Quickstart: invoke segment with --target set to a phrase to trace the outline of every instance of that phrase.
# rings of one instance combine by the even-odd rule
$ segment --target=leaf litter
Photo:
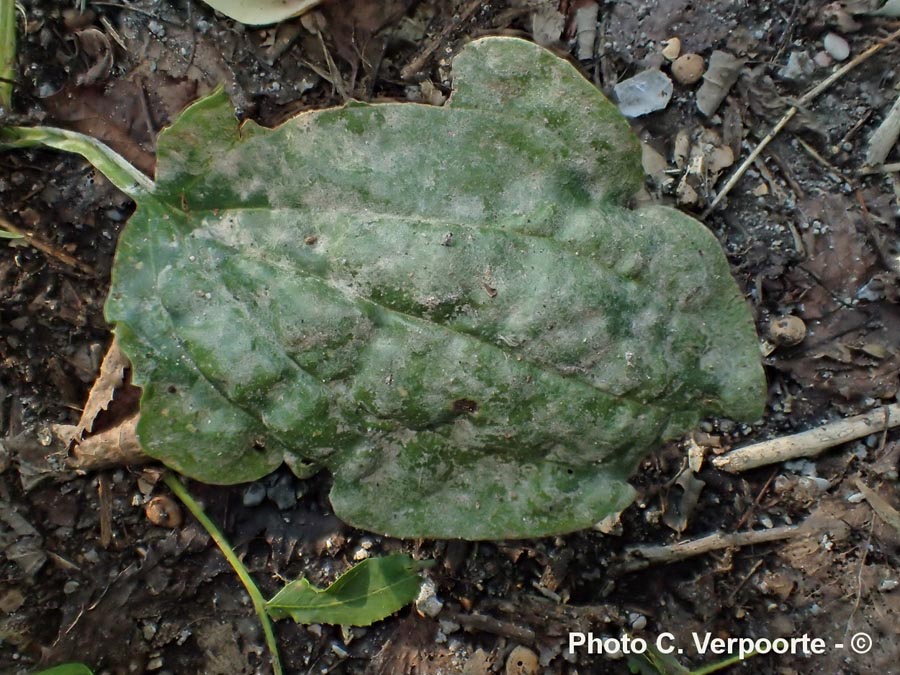
[[[806,340],[798,347],[770,358],[771,365],[792,375],[808,392],[807,396],[822,396],[833,392],[849,402],[868,396],[890,399],[897,394],[900,363],[900,311],[896,303],[869,293],[873,282],[885,271],[862,223],[863,216],[854,200],[845,195],[829,195],[800,203],[802,237],[806,258],[797,262],[787,274],[788,284],[803,290],[802,295],[786,298],[786,303],[797,308],[809,331]]]

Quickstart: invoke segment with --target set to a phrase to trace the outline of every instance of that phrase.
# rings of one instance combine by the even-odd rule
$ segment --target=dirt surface
[[[645,461],[632,481],[641,495],[616,523],[562,537],[517,542],[396,541],[347,528],[330,513],[327,478],[298,480],[283,469],[253,485],[224,488],[190,484],[268,595],[301,574],[323,585],[363,557],[401,551],[438,561],[428,572],[441,605],[410,607],[368,629],[276,624],[287,673],[626,673],[624,656],[566,650],[570,631],[620,638],[626,632],[651,642],[668,632],[683,664],[694,667],[724,658],[697,650],[693,638],[821,638],[823,654],[756,655],[729,671],[768,673],[900,673],[900,531],[875,513],[861,481],[896,508],[900,440],[882,429],[811,459],[767,466],[736,475],[688,462],[689,449],[711,456],[746,442],[784,435],[892,402],[897,395],[900,343],[897,280],[898,173],[863,171],[871,135],[897,98],[900,46],[888,45],[804,106],[704,222],[720,240],[765,338],[778,317],[793,315],[806,322],[799,344],[763,343],[770,398],[765,419],[751,426],[710,419],[691,438],[660,449]],[[89,2],[84,9],[42,0],[24,0],[14,105],[4,122],[68,127],[102,138],[144,171],[153,172],[155,135],[187,103],[223,83],[241,115],[270,126],[302,110],[340,104],[349,99],[443,102],[452,55],[472,37],[499,33],[534,38],[566,55],[579,54],[581,70],[610,96],[614,84],[652,67],[672,72],[663,50],[671,37],[708,62],[715,49],[736,56],[735,81],[711,116],[697,110],[698,84],[677,83],[666,109],[633,119],[634,129],[646,143],[647,194],[700,216],[732,170],[803,93],[836,70],[823,46],[829,32],[846,42],[852,59],[898,27],[896,19],[865,15],[862,3],[642,0],[600,3],[598,19],[576,27],[575,17],[595,2],[348,1],[327,3],[310,16],[265,29],[242,26],[191,0]],[[152,472],[135,465],[78,474],[65,469],[66,450],[54,431],[77,422],[112,335],[101,314],[116,238],[133,205],[77,156],[37,150],[0,153],[0,217],[31,236],[0,246],[0,671],[19,674],[75,659],[102,673],[271,673],[263,639],[247,596],[207,533],[188,516],[178,528],[154,525],[144,516],[145,503],[166,491]],[[768,529],[817,522],[817,530],[779,542],[727,549],[637,571],[623,570],[622,555],[628,547],[670,544],[708,534]],[[135,408],[127,389],[118,393],[108,420]],[[874,639],[866,654],[850,648],[859,632]]]

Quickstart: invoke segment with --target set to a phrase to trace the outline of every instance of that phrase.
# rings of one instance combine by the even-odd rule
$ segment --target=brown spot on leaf
[[[476,412],[478,408],[478,404],[474,400],[464,398],[453,401],[452,405],[452,409],[455,414],[470,414]]]

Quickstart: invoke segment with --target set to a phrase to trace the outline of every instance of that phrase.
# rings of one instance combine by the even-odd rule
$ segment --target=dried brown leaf
[[[116,391],[124,382],[125,371],[129,366],[129,361],[119,348],[117,340],[114,336],[101,365],[100,374],[91,389],[76,430],[76,439],[80,439],[85,432],[91,433],[96,417],[103,411],[107,410],[114,397]]]
[[[140,415],[135,414],[113,427],[91,436],[74,446],[68,464],[70,468],[86,471],[148,462],[152,459],[143,453],[137,438],[136,427]]]

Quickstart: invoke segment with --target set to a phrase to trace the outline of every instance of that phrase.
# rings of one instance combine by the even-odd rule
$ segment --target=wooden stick
[[[891,42],[900,37],[900,29],[867,49],[802,96],[794,105],[789,108],[781,119],[773,128],[759,143],[750,154],[733,173],[702,215],[703,220],[713,211],[737,183],[746,171],[753,163],[763,150],[801,109],[838,80],[882,49]]]
[[[513,639],[523,644],[534,644],[536,639],[535,633],[532,629],[514,624],[507,621],[499,620],[489,616],[477,613],[468,614],[455,612],[443,612],[440,617],[446,618],[460,625],[467,630],[481,631]]]
[[[896,162],[875,166],[861,168],[858,173],[861,175],[870,175],[876,173],[892,173],[900,171],[900,162]]]
[[[817,428],[789,436],[781,437],[742,447],[711,460],[717,468],[733,473],[798,458],[814,456],[829,448],[890,428],[900,425],[900,404],[896,403],[875,409],[867,413],[825,424]]]
[[[764,530],[755,530],[733,533],[717,533],[696,539],[679,542],[667,545],[641,546],[626,548],[622,561],[611,566],[608,571],[614,574],[638,571],[654,565],[670,563],[717,550],[772,542],[808,533],[814,530],[804,524],[799,525],[783,526]]]
[[[894,147],[900,134],[900,97],[898,97],[886,117],[871,136],[866,157],[866,164],[870,166],[883,164],[890,152]]]

